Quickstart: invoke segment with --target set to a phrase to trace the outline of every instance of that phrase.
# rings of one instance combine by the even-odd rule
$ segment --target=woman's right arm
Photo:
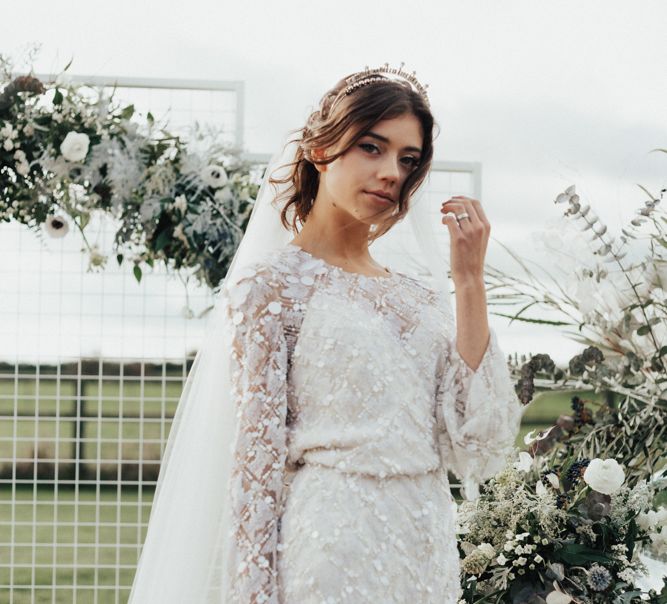
[[[231,559],[232,592],[231,601],[246,604],[263,603],[278,604],[277,557],[279,512],[287,451],[286,440],[286,412],[287,347],[281,321],[281,304],[277,287],[271,285],[269,275],[258,274],[246,277],[233,286],[237,292],[248,291],[244,301],[232,298],[235,307],[228,307],[229,317],[234,326],[231,375],[234,402],[237,410],[237,431],[234,444],[230,483],[235,557]]]

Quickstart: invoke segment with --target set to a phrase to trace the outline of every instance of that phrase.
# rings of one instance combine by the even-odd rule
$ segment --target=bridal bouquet
[[[633,487],[628,484],[623,467],[614,459],[568,459],[557,462],[522,451],[515,463],[508,466],[488,483],[480,500],[461,504],[458,517],[459,546],[461,550],[464,602],[495,602],[565,604],[569,602],[667,602],[667,590],[660,596],[653,591],[644,591],[635,584],[648,570],[639,556],[642,547],[657,556],[667,554],[667,508],[653,505],[656,493],[667,486],[667,479],[638,481]]]
[[[604,391],[605,402],[588,401],[574,395],[570,414],[563,414],[548,431],[526,437],[527,450],[519,452],[515,461],[483,486],[479,499],[459,505],[459,542],[462,570],[463,602],[501,602],[541,604],[650,602],[667,604],[667,583],[659,590],[646,589],[647,559],[667,562],[667,322],[667,217],[660,206],[665,189],[657,196],[642,188],[649,198],[616,239],[588,206],[582,203],[572,186],[554,200],[565,207],[564,219],[555,230],[538,237],[557,258],[562,275],[555,277],[511,253],[524,272],[516,277],[492,268],[488,270],[490,304],[520,307],[515,313],[494,313],[519,321],[559,326],[570,337],[588,346],[561,370],[545,353],[532,356],[526,363],[513,363],[517,394],[524,404],[530,403],[536,389]],[[535,314],[539,308],[551,312],[549,316]]]
[[[239,149],[217,142],[219,133],[196,126],[187,143],[168,132],[148,112],[145,120],[133,121],[135,107],[121,105],[103,91],[69,82],[65,70],[52,82],[43,82],[32,75],[14,76],[11,61],[0,54],[0,221],[19,221],[41,235],[64,238],[72,227],[81,233],[89,259],[89,269],[105,266],[109,251],[89,242],[86,228],[94,215],[111,220],[114,225],[113,251],[119,264],[125,260],[133,263],[135,277],[140,281],[143,267],[161,261],[171,268],[189,270],[198,281],[214,289],[221,282],[248,222],[261,177],[261,168],[241,159]]]

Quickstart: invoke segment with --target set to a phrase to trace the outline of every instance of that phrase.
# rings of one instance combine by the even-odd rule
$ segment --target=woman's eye
[[[401,161],[407,165],[411,166],[413,168],[417,167],[419,163],[418,159],[412,156],[405,156]],[[361,148],[368,151],[378,151],[379,153],[379,148],[375,145],[370,143],[363,143],[359,144],[360,149]]]

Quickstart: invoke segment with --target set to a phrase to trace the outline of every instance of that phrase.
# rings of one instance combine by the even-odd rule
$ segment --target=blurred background
[[[456,193],[481,199],[494,230],[486,262],[509,272],[519,271],[503,245],[553,271],[564,266],[543,246],[544,230],[558,230],[563,209],[552,201],[571,184],[614,233],[627,224],[646,197],[637,184],[654,191],[665,186],[665,157],[650,150],[667,145],[667,46],[664,42],[667,5],[659,1],[629,2],[442,1],[256,1],[239,3],[192,0],[186,3],[117,0],[105,6],[71,0],[55,3],[40,1],[4,6],[0,52],[16,59],[17,71],[56,75],[72,60],[68,73],[82,81],[107,86],[119,83],[118,97],[134,103],[138,111],[169,117],[176,130],[196,120],[216,124],[252,157],[269,159],[290,129],[299,128],[325,91],[343,76],[368,66],[405,64],[428,89],[440,133],[435,142],[434,228],[441,229],[444,251],[446,226],[439,224],[439,203]],[[2,223],[0,227],[0,487],[0,599],[15,602],[125,602],[152,504],[152,492],[172,415],[203,330],[203,320],[187,317],[190,309],[197,315],[211,303],[211,293],[157,268],[137,283],[130,270],[110,262],[106,271],[90,273],[75,232],[62,239],[39,238],[21,225]],[[491,322],[506,353],[546,353],[563,363],[582,348],[552,327],[536,327],[493,316]],[[571,393],[544,396],[527,410],[521,435],[548,425],[568,407]],[[37,43],[41,48],[33,65],[20,64],[28,48]],[[103,249],[110,244],[111,233],[100,226],[95,241]]]

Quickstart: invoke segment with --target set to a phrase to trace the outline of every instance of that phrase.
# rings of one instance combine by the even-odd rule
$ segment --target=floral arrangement
[[[573,185],[554,200],[567,208],[556,230],[537,236],[551,254],[558,254],[559,277],[529,269],[528,262],[511,253],[523,271],[519,276],[488,268],[490,304],[520,308],[516,313],[494,313],[514,320],[557,326],[587,347],[561,370],[545,353],[512,364],[518,397],[525,404],[531,403],[536,388],[559,390],[588,390],[606,394],[604,403],[572,396],[570,414],[563,414],[549,430],[525,436],[526,450],[518,452],[514,461],[482,487],[479,499],[459,505],[458,529],[462,571],[463,603],[502,602],[541,604],[650,602],[667,604],[667,581],[660,590],[646,588],[647,567],[641,558],[667,562],[667,374],[665,370],[667,310],[667,217],[659,205],[666,188],[657,197],[641,187],[649,197],[617,241],[588,205],[583,205]],[[552,317],[535,316],[535,309],[551,311]]]
[[[172,135],[148,113],[143,121],[131,121],[135,114],[133,105],[123,106],[102,91],[68,82],[66,67],[53,82],[42,82],[32,74],[14,77],[12,62],[0,54],[0,221],[18,221],[41,235],[64,238],[73,227],[81,233],[89,259],[89,269],[104,267],[109,252],[90,242],[85,233],[94,213],[114,222],[113,252],[118,263],[132,262],[135,278],[140,280],[146,265],[152,267],[159,260],[170,268],[191,273],[197,281],[214,289],[220,284],[247,225],[262,175],[262,167],[243,160],[239,149],[218,142],[220,133],[195,126],[187,144],[180,137]]]

